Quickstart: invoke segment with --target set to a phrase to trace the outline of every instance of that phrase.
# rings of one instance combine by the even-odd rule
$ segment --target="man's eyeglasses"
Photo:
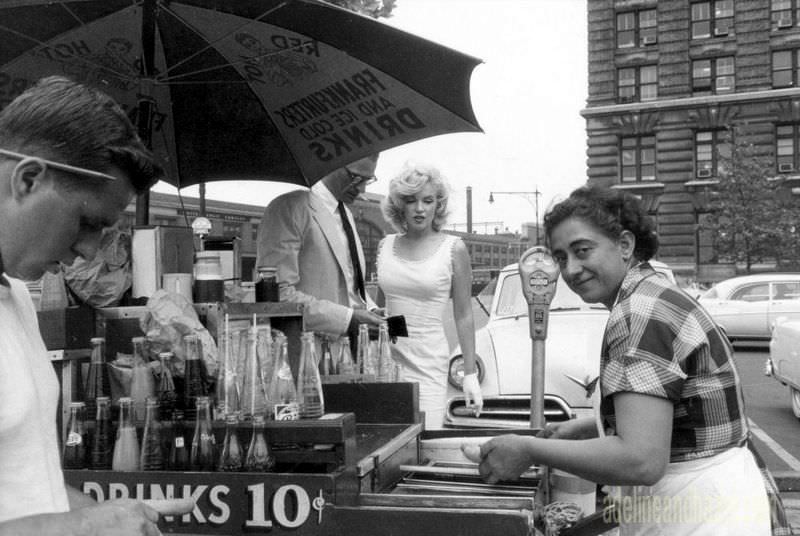
[[[356,173],[352,171],[348,168],[344,167],[351,181],[351,186],[357,187],[362,185],[368,185],[374,183],[379,179],[374,175],[363,175]]]
[[[53,161],[36,156],[27,155],[10,151],[4,149],[0,149],[0,155],[21,160],[21,161],[30,160],[38,163],[45,168],[48,166],[58,170],[79,175],[83,175],[91,178],[114,181],[118,179],[112,175],[84,168]]]

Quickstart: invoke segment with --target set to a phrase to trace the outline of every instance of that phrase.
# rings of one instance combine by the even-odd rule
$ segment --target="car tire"
[[[793,413],[796,418],[800,419],[800,390],[795,389],[790,387],[790,394],[792,406]]]

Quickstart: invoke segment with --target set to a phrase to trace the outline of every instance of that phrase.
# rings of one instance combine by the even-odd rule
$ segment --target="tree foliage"
[[[377,19],[381,17],[387,18],[391,16],[391,13],[394,8],[396,0],[326,0],[330,3],[360,14],[369,16]]]
[[[780,259],[781,231],[777,224],[782,211],[776,180],[769,180],[773,173],[774,165],[772,159],[759,152],[756,146],[750,142],[739,127],[733,127],[728,130],[726,144],[718,153],[718,183],[709,207],[711,211],[708,222],[715,236],[715,248],[720,258],[744,264],[749,273],[753,264],[768,259]]]
[[[798,216],[799,210],[797,196],[787,193],[787,195],[779,195],[780,208],[774,219],[776,231],[779,237],[776,245],[777,253],[777,264],[779,269],[794,271],[800,270],[800,220]]]

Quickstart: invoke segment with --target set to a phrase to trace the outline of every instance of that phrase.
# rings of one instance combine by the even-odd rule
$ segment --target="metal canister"
[[[255,298],[256,302],[276,302],[280,301],[279,294],[279,288],[277,280],[277,268],[269,266],[261,266],[257,268],[258,274],[255,286]]]

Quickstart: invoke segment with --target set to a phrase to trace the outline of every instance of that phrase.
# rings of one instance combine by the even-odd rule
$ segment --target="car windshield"
[[[705,293],[701,294],[700,299],[704,299],[709,300],[718,298],[718,290],[716,287],[712,287],[712,288],[706,291]]]
[[[503,316],[516,316],[528,314],[528,306],[521,289],[521,281],[518,273],[512,272],[504,276],[498,284],[502,285],[498,298],[496,315]],[[550,306],[550,311],[589,309],[605,309],[602,304],[587,304],[567,286],[563,279],[559,278],[555,295]]]

